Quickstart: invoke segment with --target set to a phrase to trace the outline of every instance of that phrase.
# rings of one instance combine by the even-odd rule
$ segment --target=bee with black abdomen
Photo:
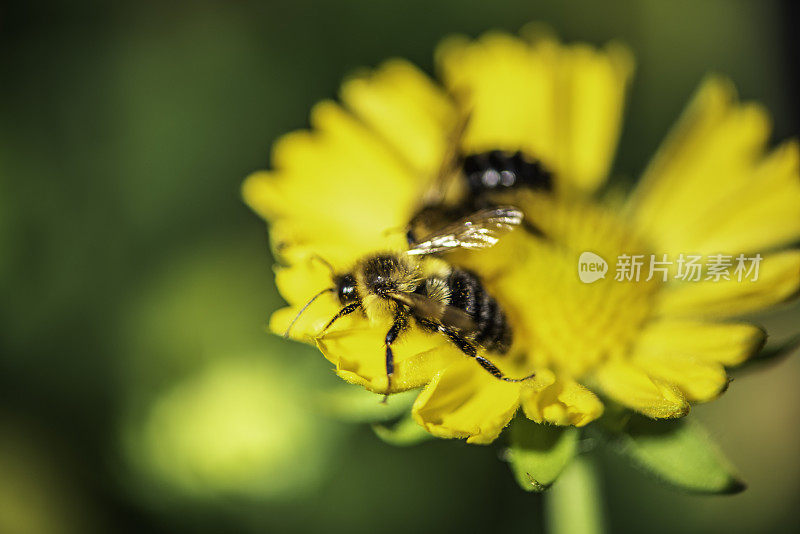
[[[503,310],[474,273],[451,265],[435,255],[457,249],[481,249],[494,246],[502,235],[519,226],[523,216],[516,208],[498,207],[479,211],[428,235],[405,252],[373,254],[363,258],[347,273],[333,273],[333,286],[320,292],[303,307],[287,330],[286,334],[303,311],[319,296],[327,292],[335,292],[342,307],[321,331],[320,336],[340,318],[356,312],[370,316],[389,314],[393,321],[385,337],[385,361],[387,377],[387,393],[391,389],[394,361],[392,346],[411,325],[412,319],[422,329],[444,335],[464,354],[476,360],[487,372],[504,381],[517,382],[532,376],[516,379],[506,377],[493,363],[478,353],[480,349],[503,354],[509,350],[512,340],[512,331]]]
[[[553,174],[538,160],[518,151],[493,150],[464,154],[456,148],[468,123],[468,117],[459,123],[452,136],[450,153],[446,155],[439,173],[421,208],[412,217],[406,230],[409,243],[415,242],[417,238],[437,228],[478,210],[494,207],[508,202],[508,193],[527,191],[551,192],[553,188]],[[541,231],[526,220],[522,222],[523,229],[538,236],[542,235]]]

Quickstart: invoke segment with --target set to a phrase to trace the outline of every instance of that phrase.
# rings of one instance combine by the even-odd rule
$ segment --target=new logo
[[[581,281],[588,284],[604,278],[608,270],[608,264],[602,257],[592,252],[586,251],[580,255],[578,262],[578,275]]]

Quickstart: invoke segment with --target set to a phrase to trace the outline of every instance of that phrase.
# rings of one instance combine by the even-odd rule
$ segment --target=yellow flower
[[[281,264],[276,270],[276,284],[289,305],[272,316],[271,329],[281,334],[309,298],[332,283],[323,258],[338,272],[347,272],[364,254],[407,248],[403,231],[437,176],[458,118],[468,112],[471,120],[460,142],[461,151],[520,150],[538,159],[554,173],[554,194],[522,194],[511,199],[547,237],[540,240],[518,230],[491,250],[448,254],[447,261],[475,270],[507,313],[516,338],[509,354],[487,356],[509,376],[537,375],[524,383],[505,383],[491,376],[442,337],[412,329],[397,345],[392,392],[423,387],[412,409],[415,420],[435,436],[464,438],[473,443],[491,443],[520,408],[535,422],[582,426],[602,415],[603,407],[599,394],[652,418],[683,417],[692,403],[712,400],[728,387],[725,366],[738,365],[761,348],[765,335],[759,327],[729,319],[767,307],[795,295],[800,285],[800,250],[779,250],[800,236],[800,190],[798,145],[792,141],[766,153],[770,119],[760,106],[738,102],[731,83],[717,76],[704,81],[684,115],[645,172],[637,189],[625,200],[601,200],[597,192],[607,179],[619,132],[626,89],[634,67],[626,48],[613,43],[600,50],[584,45],[566,45],[533,30],[522,38],[492,32],[475,41],[453,37],[442,44],[435,55],[444,89],[407,62],[396,59],[347,80],[341,88],[341,105],[328,101],[317,104],[311,114],[311,130],[287,134],[274,145],[271,171],[252,174],[243,185],[245,201],[271,224],[272,245]],[[320,338],[319,332],[341,306],[332,294],[323,294],[300,318],[292,331],[295,338],[316,343],[343,379],[380,393],[387,391],[382,342],[390,320],[350,314]],[[684,254],[763,255],[757,281],[710,280],[675,282],[674,264],[666,283],[658,276],[637,282],[613,280],[614,261],[623,254],[674,258]],[[578,278],[578,257],[587,250],[612,263],[608,276],[588,285]]]

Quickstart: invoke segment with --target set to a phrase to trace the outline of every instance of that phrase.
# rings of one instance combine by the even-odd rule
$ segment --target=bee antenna
[[[326,293],[330,292],[334,292],[337,288],[331,287],[332,288],[327,288],[321,291],[312,297],[299,311],[295,317],[289,325],[283,335],[284,338],[288,339],[291,330],[297,321],[300,317],[306,310],[317,298]]]
[[[393,234],[405,231],[406,229],[403,227],[401,227],[397,226],[399,227],[394,227],[385,229],[382,233],[382,236],[387,237],[392,235]]]
[[[335,275],[335,270],[331,263],[324,259],[324,258],[317,254],[313,254],[310,258],[312,260],[316,260],[320,262],[322,264],[329,269],[332,275]]]

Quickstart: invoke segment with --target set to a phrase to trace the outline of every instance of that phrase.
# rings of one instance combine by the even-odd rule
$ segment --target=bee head
[[[335,288],[338,299],[344,305],[354,302],[358,300],[357,284],[356,279],[353,274],[347,273],[335,277],[334,280]]]

